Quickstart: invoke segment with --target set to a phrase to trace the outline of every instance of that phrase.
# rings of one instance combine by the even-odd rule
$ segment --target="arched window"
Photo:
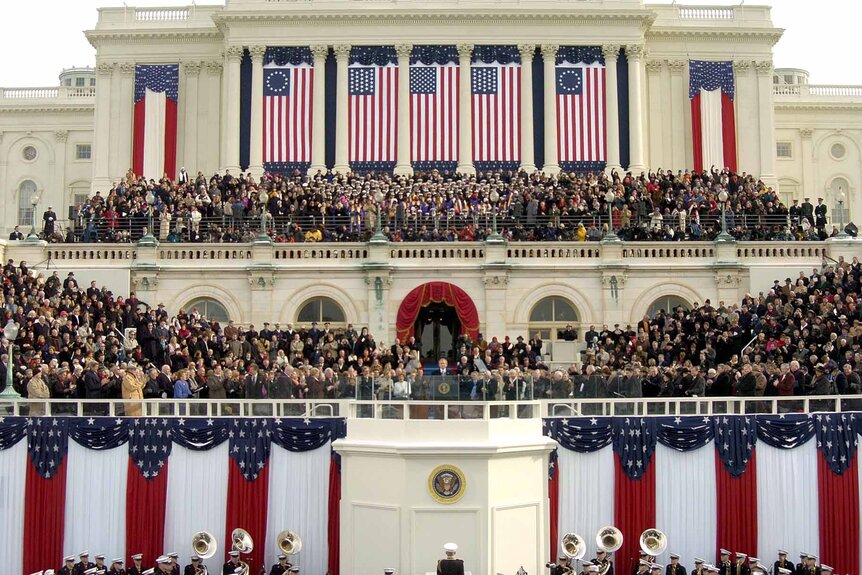
[[[849,215],[850,185],[846,178],[839,176],[831,180],[830,189],[830,197],[827,203],[830,204],[828,209],[827,216],[834,225],[838,226],[842,221],[846,226],[850,221]],[[832,228],[829,228],[830,233]]]
[[[191,313],[196,309],[201,316],[209,320],[217,321],[220,323],[227,323],[230,319],[229,314],[224,305],[213,299],[204,297],[196,299],[188,303],[183,309],[187,313]]]
[[[317,297],[306,301],[300,308],[297,318],[297,323],[310,325],[312,322],[325,323],[330,323],[332,327],[346,325],[346,321],[344,312],[340,305],[329,297]]]
[[[532,339],[536,332],[540,333],[543,340],[550,341],[563,340],[563,332],[569,324],[574,328],[575,332],[579,334],[578,315],[572,303],[562,297],[552,296],[541,299],[531,310],[529,318],[529,335]]]
[[[681,308],[687,311],[691,309],[691,305],[685,299],[672,295],[663,296],[652,303],[648,309],[647,314],[650,319],[654,318],[659,312],[663,312],[667,315],[673,313],[677,308]]]
[[[34,207],[32,204],[32,200],[35,196],[37,189],[36,183],[31,180],[24,180],[19,186],[18,219],[18,223],[24,225],[33,225],[33,213]]]

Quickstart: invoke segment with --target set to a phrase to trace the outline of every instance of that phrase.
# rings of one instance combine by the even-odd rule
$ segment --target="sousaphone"
[[[286,555],[294,555],[300,553],[302,546],[302,541],[300,537],[296,532],[289,530],[284,530],[277,535],[276,540],[276,545],[281,552]]]

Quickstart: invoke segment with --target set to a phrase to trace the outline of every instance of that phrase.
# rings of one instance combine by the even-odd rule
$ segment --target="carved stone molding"
[[[198,76],[201,70],[202,66],[201,62],[197,61],[182,61],[182,69],[185,75],[190,76]]]
[[[517,46],[522,59],[522,64],[524,60],[532,60],[534,57],[536,45],[534,44],[521,44]]]
[[[115,65],[114,63],[110,62],[105,62],[97,64],[96,69],[96,73],[98,77],[109,77],[112,75]]]
[[[244,52],[242,46],[229,46],[225,49],[224,54],[228,62],[240,62],[243,56]]]
[[[54,134],[55,138],[58,143],[66,143],[69,134],[68,130],[59,130],[54,132]]]
[[[627,274],[621,272],[619,273],[606,273],[602,276],[601,280],[603,288],[611,288],[615,284],[620,288],[624,286],[626,282],[627,278]]]
[[[685,68],[687,62],[684,60],[680,60],[668,60],[667,63],[669,69],[672,74],[680,74],[684,72]]]
[[[118,65],[119,72],[123,76],[132,76],[135,72],[135,64],[132,62],[123,62]]]
[[[457,50],[460,58],[466,57],[471,58],[474,46],[475,45],[471,44],[462,43],[457,45]]]
[[[747,73],[751,68],[752,62],[749,60],[734,60],[733,63],[734,70],[738,73]]]
[[[336,59],[342,60],[348,58],[351,50],[351,45],[346,44],[333,45],[333,49]]]
[[[131,279],[132,288],[136,291],[146,292],[155,290],[159,284],[159,279],[157,275],[134,275]]]
[[[374,274],[372,275],[367,275],[364,279],[366,285],[370,286],[374,286],[378,284],[384,289],[389,289],[392,285],[392,278],[388,275],[384,275]]]
[[[771,75],[773,71],[773,65],[772,61],[765,60],[761,61],[757,61],[753,64],[758,75]]]
[[[222,70],[223,66],[222,62],[218,61],[208,61],[203,63],[204,66],[210,74],[220,74]]]
[[[314,58],[325,58],[328,54],[329,49],[328,45],[311,45],[310,49]]]
[[[250,274],[247,279],[249,285],[253,291],[273,289],[275,282],[274,278],[271,274],[268,277],[264,275]]]
[[[800,128],[799,131],[800,136],[804,139],[809,139],[812,137],[814,129],[810,128]]]
[[[629,45],[626,45],[626,55],[628,60],[632,62],[638,62],[642,60],[646,55],[645,48],[643,44],[633,44]]]
[[[560,46],[556,44],[543,44],[541,47],[542,54],[545,59],[552,58],[556,58],[556,56]]]
[[[741,284],[741,277],[737,274],[733,274],[724,272],[726,273],[715,273],[715,282],[717,286],[722,287],[739,287]]]
[[[252,61],[262,59],[266,51],[266,46],[260,45],[255,45],[248,48]]]
[[[653,73],[660,73],[664,65],[664,60],[650,60],[646,62],[646,68],[648,72]]]
[[[413,45],[411,44],[399,44],[395,46],[396,53],[399,59],[404,57],[408,58],[412,55]]]
[[[484,284],[486,287],[493,288],[497,287],[502,288],[507,287],[509,283],[509,279],[508,275],[488,275],[483,278]]]
[[[622,45],[616,44],[606,44],[601,47],[603,55],[606,59],[614,59],[618,57]]]

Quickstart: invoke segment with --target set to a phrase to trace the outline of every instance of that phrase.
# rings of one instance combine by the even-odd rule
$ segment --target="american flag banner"
[[[693,160],[694,170],[699,172],[714,165],[719,169],[725,167],[736,170],[737,159],[734,104],[735,88],[732,61],[694,61],[690,62],[690,77],[689,96],[691,103],[693,146]]]
[[[558,150],[558,157],[562,167],[579,171],[590,171],[603,169],[606,161],[605,90],[605,66],[600,63],[585,64],[581,63],[575,64],[565,62],[556,66],[556,103]]]
[[[349,161],[352,169],[390,169],[397,160],[397,101],[398,75],[397,58],[393,47],[355,47],[351,50],[348,80],[348,121]]]
[[[307,57],[300,57],[298,63],[287,63],[279,65],[272,59],[264,58],[263,123],[263,159],[268,171],[283,171],[287,168],[306,165],[311,162],[311,149],[313,106],[313,69],[310,50],[306,49]]]
[[[159,180],[165,173],[173,179],[176,175],[177,137],[177,110],[179,91],[179,64],[166,65],[136,65],[135,70],[132,170],[136,175]]]
[[[458,157],[459,117],[459,67],[457,62],[443,65],[411,65],[410,70],[410,86],[411,158],[414,163],[447,162],[457,162]]]
[[[477,62],[471,68],[472,119],[473,139],[473,162],[495,164],[516,163],[520,162],[520,110],[521,76],[519,63],[502,64],[498,63],[489,64]]]

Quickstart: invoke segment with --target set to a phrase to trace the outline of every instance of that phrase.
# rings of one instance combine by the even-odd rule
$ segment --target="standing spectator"
[[[43,364],[35,372],[33,376],[29,381],[27,387],[27,392],[29,400],[46,400],[50,399],[50,389],[44,380],[49,370],[48,366]],[[36,416],[48,415],[45,404],[41,403],[30,404],[30,410],[29,415]]]

